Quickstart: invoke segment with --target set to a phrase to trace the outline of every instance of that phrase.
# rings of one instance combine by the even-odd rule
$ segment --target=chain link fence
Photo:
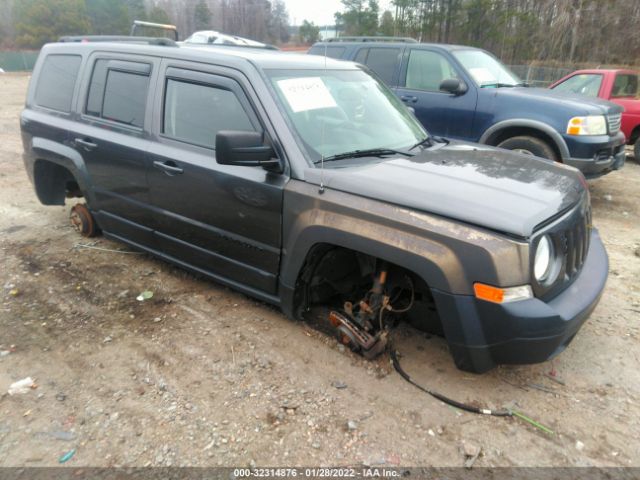
[[[531,65],[512,65],[508,67],[528,84],[533,87],[540,87],[544,88],[575,70],[575,68],[558,67]]]
[[[35,64],[39,51],[0,51],[0,68],[6,72],[23,71],[31,71]]]

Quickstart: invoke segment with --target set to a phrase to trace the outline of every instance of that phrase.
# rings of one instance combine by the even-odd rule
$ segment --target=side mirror
[[[275,153],[272,147],[264,144],[262,133],[250,131],[219,131],[216,136],[216,161],[220,164],[224,165],[247,166],[261,166],[270,171],[282,172],[282,165],[279,159],[275,158]]]
[[[465,83],[460,80],[456,78],[449,78],[442,81],[439,87],[440,90],[456,95],[461,95],[467,91],[467,87]]]

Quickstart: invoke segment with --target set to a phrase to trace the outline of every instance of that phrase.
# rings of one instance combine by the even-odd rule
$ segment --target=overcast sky
[[[291,24],[294,25],[300,25],[305,19],[318,25],[334,25],[334,13],[338,11],[342,11],[342,4],[340,0],[285,0]],[[381,14],[386,9],[390,8],[391,0],[379,0]]]

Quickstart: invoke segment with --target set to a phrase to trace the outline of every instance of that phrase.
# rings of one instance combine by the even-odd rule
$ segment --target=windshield
[[[404,105],[389,89],[363,70],[271,70],[267,73],[277,94],[278,103],[295,131],[299,145],[312,163],[328,157],[358,150],[381,149],[407,149],[427,137],[427,133]]]
[[[597,97],[599,92],[603,77],[599,74],[578,74],[553,87],[554,89],[558,91],[584,95],[592,97]]]
[[[489,87],[512,86],[522,85],[521,80],[505,66],[492,56],[481,50],[454,50],[452,53],[469,73],[480,87]]]

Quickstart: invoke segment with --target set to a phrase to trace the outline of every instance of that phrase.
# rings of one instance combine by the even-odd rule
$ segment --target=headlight
[[[606,117],[602,115],[595,115],[593,116],[574,117],[570,119],[567,128],[567,134],[572,135],[607,135],[607,126]]]
[[[534,262],[534,274],[536,281],[541,282],[547,280],[552,266],[553,252],[553,246],[550,238],[548,235],[544,235],[539,241],[536,250]]]

